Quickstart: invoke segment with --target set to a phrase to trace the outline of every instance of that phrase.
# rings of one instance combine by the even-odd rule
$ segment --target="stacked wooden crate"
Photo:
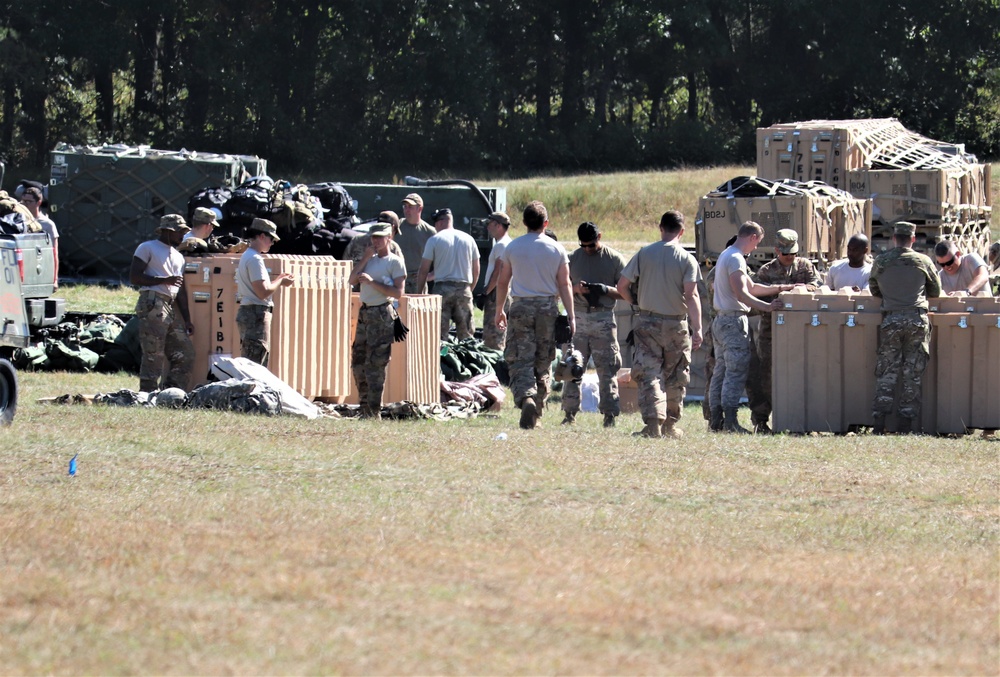
[[[935,244],[945,238],[955,240],[964,252],[974,252],[985,256],[989,245],[991,205],[990,188],[991,178],[990,165],[978,163],[961,145],[936,141],[907,130],[896,119],[871,119],[867,120],[817,120],[779,124],[757,130],[757,172],[760,177],[777,180],[820,181],[848,191],[857,198],[872,200],[872,241],[874,252],[891,247],[891,226],[900,221],[909,221],[917,226],[917,251],[929,252]]]

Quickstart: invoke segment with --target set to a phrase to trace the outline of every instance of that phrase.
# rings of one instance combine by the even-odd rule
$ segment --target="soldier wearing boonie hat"
[[[506,213],[497,211],[488,215],[486,225],[488,233],[494,241],[488,259],[488,263],[485,275],[484,294],[476,299],[476,306],[483,310],[483,341],[486,346],[493,349],[504,350],[506,343],[506,332],[497,327],[495,321],[496,313],[497,285],[503,265],[502,256],[507,246],[512,240],[508,232],[511,221]],[[509,314],[512,298],[508,295],[504,309],[505,313]]]
[[[189,229],[181,215],[170,214],[162,216],[155,231],[158,237],[140,244],[135,251],[130,269],[130,283],[139,287],[139,295],[134,312],[139,319],[139,337],[142,353],[140,368],[140,390],[150,392],[175,386],[187,391],[194,360],[194,349],[189,334],[194,331],[189,312],[184,282],[184,257],[176,249]]]
[[[366,248],[363,257],[355,263],[350,278],[350,284],[359,286],[361,303],[352,351],[352,373],[358,389],[361,417],[379,418],[386,371],[394,338],[394,324],[396,313],[391,300],[401,298],[406,280],[406,272],[403,259],[389,252],[391,225],[387,223],[376,223],[369,231],[371,247]]]
[[[757,360],[751,360],[746,386],[748,401],[754,432],[765,434],[772,432],[768,422],[772,412],[772,331],[771,312],[762,313],[755,344]],[[804,285],[812,291],[818,290],[821,280],[812,262],[804,257],[796,256],[799,251],[799,233],[792,229],[780,229],[775,234],[774,258],[759,269],[751,278],[756,283],[770,285]]]
[[[407,276],[405,287],[405,294],[414,294],[423,293],[427,290],[417,287],[417,279],[425,246],[427,242],[436,232],[434,228],[420,217],[425,203],[418,193],[411,193],[403,198],[402,203],[404,217],[399,226],[399,232],[395,239],[402,252]]]
[[[241,356],[267,367],[269,359],[273,295],[281,286],[292,286],[295,278],[289,273],[281,273],[272,280],[264,262],[263,257],[279,239],[276,225],[267,219],[255,218],[247,229],[249,246],[241,256],[237,270],[236,277],[240,301],[240,307],[237,314],[237,322],[240,333]]]
[[[895,247],[875,258],[869,280],[869,288],[873,296],[881,298],[883,315],[880,327],[876,365],[876,391],[873,403],[873,433],[884,434],[886,425],[886,418],[895,409],[897,416],[897,432],[910,433],[921,409],[921,380],[929,357],[930,323],[927,316],[928,299],[941,296],[941,282],[930,258],[913,250],[916,227],[910,222],[897,222],[893,228]],[[895,395],[898,386],[900,394],[898,404]]]

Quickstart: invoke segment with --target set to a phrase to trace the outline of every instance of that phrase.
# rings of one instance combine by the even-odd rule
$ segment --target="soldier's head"
[[[432,224],[435,228],[439,232],[453,227],[453,214],[450,208],[442,208],[435,211],[432,220]]]
[[[962,253],[958,246],[952,241],[941,241],[936,244],[934,251],[936,261],[943,271],[953,275],[957,272],[961,264],[962,258]]]
[[[915,234],[916,228],[914,224],[902,221],[895,224],[893,228],[893,237],[896,247],[911,248],[915,240]]]
[[[276,224],[269,220],[260,218],[255,218],[247,229],[247,236],[250,241],[250,246],[260,253],[267,253],[276,242],[280,241],[279,235],[278,237]]]
[[[541,201],[532,201],[527,205],[523,211],[522,218],[524,224],[529,232],[543,232],[548,223],[548,217],[547,210]]]
[[[507,233],[511,222],[509,216],[503,212],[494,212],[488,217],[486,226],[489,234],[494,240],[501,240]]]
[[[585,254],[592,256],[599,253],[603,247],[601,240],[601,234],[597,225],[589,221],[581,224],[578,228],[579,247],[584,250]]]
[[[43,195],[41,190],[33,186],[26,187],[20,197],[21,204],[25,206],[31,214],[37,218],[43,201]]]
[[[391,233],[390,237],[394,239],[399,234],[400,220],[399,216],[393,211],[389,210],[384,210],[378,216],[377,221],[380,223],[389,223],[391,227]]]
[[[747,221],[741,225],[737,233],[737,246],[744,255],[748,254],[754,250],[762,240],[764,236],[764,230],[760,225],[752,221]]]
[[[156,231],[160,241],[175,247],[182,241],[184,236],[190,229],[185,222],[183,216],[176,214],[170,214],[162,216]]]
[[[377,223],[370,227],[368,232],[370,236],[372,246],[376,253],[380,257],[385,257],[388,253],[388,245],[391,233],[391,224],[387,223]]]
[[[870,248],[870,244],[866,235],[862,234],[855,234],[849,240],[847,246],[847,257],[851,266],[856,268],[864,265],[865,260]]]
[[[798,233],[791,229],[781,229],[776,232],[775,239],[775,255],[785,267],[791,266],[794,262],[795,256],[799,252]]]
[[[215,227],[219,225],[216,214],[212,209],[201,207],[195,209],[191,219],[192,225],[192,236],[206,241],[211,235]]]
[[[402,199],[402,206],[404,214],[404,221],[411,225],[417,225],[420,221],[424,203],[422,197],[416,193],[411,193]]]
[[[680,212],[675,210],[671,210],[664,213],[661,217],[659,224],[662,240],[667,241],[679,238],[683,235],[685,227],[685,220],[684,215]]]

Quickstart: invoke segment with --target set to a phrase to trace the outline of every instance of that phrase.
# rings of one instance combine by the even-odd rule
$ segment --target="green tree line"
[[[450,169],[520,174],[540,170],[605,170],[753,161],[754,128],[774,123],[821,118],[898,117],[909,129],[942,140],[962,143],[985,159],[1000,155],[1000,0],[841,0],[833,4],[788,0],[105,0],[7,2],[0,28],[0,73],[4,97],[0,113],[0,153],[10,165],[43,167],[56,142],[148,144],[152,147],[261,155],[274,169],[359,177],[389,167],[400,171]]]

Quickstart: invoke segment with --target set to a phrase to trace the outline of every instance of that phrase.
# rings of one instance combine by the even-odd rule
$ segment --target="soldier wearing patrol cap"
[[[498,329],[495,322],[496,310],[497,284],[504,265],[502,256],[507,246],[512,240],[508,232],[511,222],[509,216],[502,212],[493,212],[487,219],[487,230],[493,242],[485,275],[484,295],[477,300],[477,306],[483,310],[483,342],[488,348],[504,350],[506,343],[506,333]],[[504,311],[509,313],[511,300],[508,296]]]
[[[915,226],[907,222],[900,222],[894,225],[894,248],[878,256],[874,261],[869,283],[871,294],[882,299],[882,321],[880,326],[876,367],[876,391],[873,403],[873,433],[884,434],[886,417],[894,409],[897,383],[901,386],[897,409],[898,419],[897,433],[910,433],[921,408],[921,380],[929,357],[930,323],[927,315],[928,299],[941,296],[941,283],[932,261],[926,256],[911,249],[915,239]]]
[[[240,334],[241,356],[263,365],[268,366],[273,306],[273,294],[282,286],[291,286],[295,280],[290,273],[282,273],[271,280],[262,256],[269,251],[272,245],[280,240],[275,223],[265,219],[255,218],[247,230],[250,246],[243,252],[237,269],[236,278],[240,300],[240,307],[237,314],[237,323]]]
[[[396,237],[396,241],[402,251],[407,275],[405,287],[405,294],[420,294],[425,293],[426,289],[417,287],[417,279],[427,241],[436,233],[435,229],[421,218],[424,203],[422,197],[416,193],[411,193],[403,198],[402,203],[404,217],[399,226],[399,232]]]
[[[394,338],[394,323],[397,316],[391,300],[401,298],[407,276],[403,259],[390,253],[388,246],[391,227],[388,223],[378,223],[369,230],[371,244],[360,261],[356,262],[349,280],[350,284],[360,286],[360,299],[361,303],[351,356],[353,374],[358,390],[361,416],[371,418],[380,418],[381,403],[386,371]]]
[[[184,286],[184,258],[176,249],[189,229],[181,215],[171,214],[162,217],[156,231],[157,239],[141,243],[135,251],[130,269],[130,283],[139,287],[139,295],[134,312],[139,319],[139,337],[142,353],[140,368],[140,390],[147,392],[155,391],[161,388],[178,387],[187,391],[194,360],[194,349],[189,335],[195,330],[190,318]]]
[[[193,238],[197,238],[206,241],[212,235],[214,228],[219,226],[218,220],[215,212],[208,208],[203,207],[199,207],[195,209],[191,219],[191,231],[184,236],[185,240]]]
[[[755,359],[751,360],[747,386],[748,403],[755,432],[770,433],[769,421],[772,410],[772,386],[771,382],[772,364],[772,314],[766,311],[761,316],[758,334],[755,338]],[[774,258],[758,270],[752,277],[756,283],[770,285],[805,285],[812,291],[817,290],[821,282],[813,264],[807,259],[799,256],[798,232],[791,229],[779,229],[775,236]]]

